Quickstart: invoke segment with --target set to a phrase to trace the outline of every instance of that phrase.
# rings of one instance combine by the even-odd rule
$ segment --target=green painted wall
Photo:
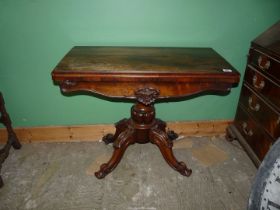
[[[86,0],[0,0],[0,88],[5,96],[7,107],[15,126],[67,125],[76,124],[112,123],[124,117],[128,117],[131,104],[127,103],[114,103],[87,96],[66,97],[61,94],[58,87],[52,83],[50,73],[57,63],[70,48],[75,45],[162,46],[175,46],[212,47],[222,55],[243,74],[246,61],[246,56],[251,40],[268,27],[280,19],[280,0],[238,0],[234,1],[218,0]],[[229,96],[205,96],[182,102],[157,104],[157,116],[165,120],[196,120],[233,119],[235,113],[240,87],[233,89]]]

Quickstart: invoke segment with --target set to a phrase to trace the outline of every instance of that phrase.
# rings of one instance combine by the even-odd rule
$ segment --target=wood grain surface
[[[128,47],[100,47],[82,46],[80,47],[73,47],[58,64],[52,72],[52,78],[55,83],[60,86],[61,91],[65,93],[83,91],[97,94],[112,98],[130,98],[135,99],[134,93],[137,89],[148,87],[156,89],[160,91],[159,98],[178,98],[195,94],[207,91],[217,91],[228,92],[232,86],[239,82],[239,73],[221,56],[211,48],[168,48]]]

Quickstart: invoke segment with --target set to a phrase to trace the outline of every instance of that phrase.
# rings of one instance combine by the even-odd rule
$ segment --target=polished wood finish
[[[159,91],[155,89],[150,88],[140,89],[135,91],[135,95],[138,101],[131,109],[131,118],[122,120],[116,124],[116,131],[114,135],[108,135],[103,138],[104,143],[113,143],[115,149],[113,154],[110,160],[106,163],[101,166],[99,171],[95,173],[97,178],[103,178],[115,168],[120,161],[127,147],[132,144],[136,143],[140,143],[142,144],[150,142],[158,146],[163,156],[168,164],[175,170],[176,170],[185,176],[190,176],[192,172],[191,170],[187,168],[186,164],[182,162],[178,162],[173,154],[172,149],[173,144],[171,139],[168,136],[166,132],[166,123],[160,120],[155,118],[155,109],[152,104],[156,99],[159,95]]]
[[[134,94],[135,88],[151,87],[161,91],[158,99],[169,98],[178,98],[191,95],[205,91],[226,91],[230,89],[233,83],[238,83],[239,79],[239,74],[232,66],[211,48],[169,48],[115,47],[74,47],[62,60],[56,67],[52,74],[53,79],[60,87],[63,92],[86,91],[113,98],[121,98],[134,99],[136,98]],[[169,84],[177,82],[175,86]]]
[[[280,22],[277,23],[253,41],[250,48],[246,70],[237,112],[234,122],[228,129],[228,138],[231,139],[237,138],[244,147],[255,164],[258,166],[261,162],[271,146],[280,136],[280,55]]]
[[[146,143],[150,142],[157,145],[167,163],[174,169],[183,175],[188,176],[192,173],[187,167],[185,163],[177,161],[172,151],[172,139],[176,138],[176,133],[172,132],[166,132],[166,123],[155,117],[154,103],[159,100],[164,99],[179,99],[187,96],[191,96],[199,93],[214,92],[228,93],[233,85],[239,82],[239,73],[224,59],[211,48],[164,48],[130,47],[74,47],[60,62],[52,72],[52,77],[55,83],[59,85],[62,92],[64,93],[84,91],[93,93],[111,98],[130,99],[137,101],[131,110],[131,118],[122,120],[116,124],[116,133],[107,135],[102,139],[106,143],[113,143],[114,147],[114,152],[110,160],[101,166],[99,171],[95,174],[97,178],[103,178],[115,168],[120,161],[127,147],[132,144],[137,143]]]
[[[131,119],[124,119],[116,124],[116,131],[114,135],[107,135],[102,139],[106,143],[113,143],[115,149],[113,154],[111,158],[108,163],[102,164],[99,171],[95,173],[96,177],[100,179],[105,177],[109,173],[117,166],[121,159],[125,151],[129,145],[136,143],[140,143],[142,144],[150,142],[158,146],[163,156],[168,164],[175,170],[176,170],[185,176],[190,176],[192,172],[183,162],[178,162],[173,154],[172,149],[173,143],[169,138],[166,132],[166,123],[160,120],[155,118],[155,110],[154,106],[149,103],[146,105],[142,103],[138,102],[132,107],[131,112]],[[157,91],[147,90],[152,95],[157,95]],[[147,101],[146,97],[145,99],[140,96],[139,101]]]
[[[1,188],[4,184],[1,176],[1,172],[2,164],[5,160],[8,157],[11,146],[13,146],[14,149],[20,149],[21,147],[21,145],[12,127],[11,119],[10,119],[9,115],[6,110],[5,105],[4,99],[2,94],[0,91],[0,114],[1,112],[0,123],[1,123],[6,127],[8,135],[8,138],[6,143],[2,149],[0,151],[0,186]]]

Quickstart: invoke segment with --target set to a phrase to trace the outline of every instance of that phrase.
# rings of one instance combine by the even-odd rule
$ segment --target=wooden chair
[[[1,123],[6,127],[8,135],[8,137],[7,141],[5,145],[1,150],[0,148],[0,189],[4,184],[1,176],[1,172],[2,164],[5,160],[8,157],[11,146],[13,146],[14,149],[20,149],[21,147],[21,145],[14,131],[13,130],[11,120],[5,108],[5,104],[3,96],[1,92],[0,93],[0,114],[1,112],[0,123]]]

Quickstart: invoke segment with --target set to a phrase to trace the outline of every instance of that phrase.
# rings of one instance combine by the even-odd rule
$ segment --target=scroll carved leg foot
[[[181,174],[185,176],[190,176],[192,172],[192,170],[187,168],[186,164],[183,162],[178,162],[174,155],[172,149],[173,144],[171,140],[170,140],[165,132],[159,129],[151,129],[150,133],[149,134],[150,141],[154,144],[156,144],[160,150],[163,156],[166,161],[173,169],[177,171]]]
[[[101,179],[114,170],[119,163],[124,153],[128,146],[134,143],[133,132],[133,130],[131,129],[127,129],[120,134],[114,142],[114,151],[112,156],[110,160],[106,163],[101,165],[99,171],[95,172],[95,176],[99,179]]]
[[[102,140],[105,144],[109,144],[114,142],[118,137],[120,134],[121,133],[126,130],[128,126],[128,121],[130,120],[126,119],[123,119],[121,120],[115,124],[116,129],[115,134],[112,134],[110,133],[106,135],[102,138]]]

